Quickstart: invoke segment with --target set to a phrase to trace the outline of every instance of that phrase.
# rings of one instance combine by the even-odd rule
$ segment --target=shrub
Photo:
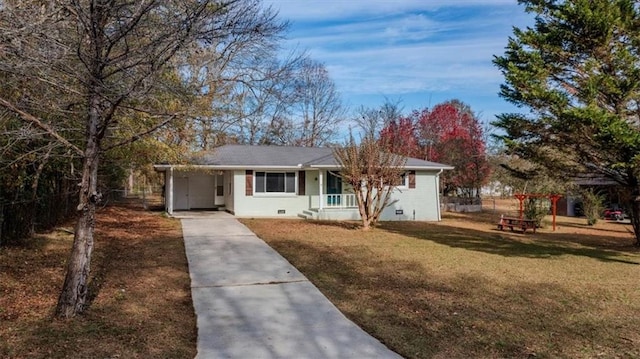
[[[603,195],[596,193],[593,189],[590,189],[582,191],[582,203],[584,214],[587,219],[587,224],[591,226],[592,225],[596,224],[601,215],[604,210],[604,204],[603,206],[604,197]]]
[[[524,202],[524,214],[525,218],[535,220],[537,226],[540,227],[542,223],[542,219],[548,214],[550,206],[549,207],[549,202],[547,199],[537,198],[530,198]]]

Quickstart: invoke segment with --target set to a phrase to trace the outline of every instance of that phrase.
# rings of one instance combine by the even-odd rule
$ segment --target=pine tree
[[[535,15],[535,25],[525,29],[514,28],[514,35],[510,38],[504,55],[495,57],[494,62],[504,75],[506,83],[501,86],[501,96],[521,108],[531,110],[526,114],[501,114],[493,124],[505,131],[501,137],[510,152],[538,164],[541,169],[568,179],[580,172],[600,175],[618,183],[627,195],[637,246],[640,245],[640,7],[635,0],[578,0],[570,1],[548,0],[520,0],[527,12]]]

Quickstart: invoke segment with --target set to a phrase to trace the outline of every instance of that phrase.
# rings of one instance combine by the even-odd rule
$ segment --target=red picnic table
[[[509,228],[514,232],[514,228],[521,229],[524,233],[528,229],[532,229],[535,234],[537,225],[536,221],[532,219],[528,219],[513,217],[506,217],[502,214],[500,220],[497,225],[499,230],[504,230],[505,227]]]

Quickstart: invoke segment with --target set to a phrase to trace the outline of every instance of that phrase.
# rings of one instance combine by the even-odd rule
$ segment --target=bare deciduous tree
[[[74,242],[56,312],[60,317],[71,317],[83,311],[87,303],[91,254],[93,249],[96,206],[101,197],[98,185],[98,171],[101,155],[109,149],[128,144],[185,115],[184,111],[193,95],[201,95],[212,83],[200,88],[188,86],[189,82],[179,79],[187,74],[181,64],[182,59],[198,52],[206,52],[212,69],[223,78],[224,69],[241,55],[259,55],[264,48],[270,47],[285,25],[276,20],[276,14],[256,0],[163,0],[120,1],[116,0],[73,0],[66,2],[6,1],[0,11],[0,73],[5,85],[11,86],[11,91],[3,91],[0,105],[45,133],[49,140],[65,146],[71,155],[82,159],[77,225],[75,229]],[[140,121],[128,131],[120,131],[129,117]],[[31,91],[28,82],[46,84],[44,92]],[[171,101],[157,94],[173,92]]]
[[[340,122],[344,119],[345,111],[335,84],[331,79],[327,70],[323,64],[312,60],[307,60],[302,63],[295,80],[294,85],[296,102],[293,107],[293,117],[297,122],[296,144],[309,147],[325,145],[336,133]]]
[[[363,229],[367,230],[377,223],[383,210],[391,204],[391,195],[395,188],[400,182],[401,178],[405,171],[406,157],[394,154],[384,150],[375,139],[365,138],[357,145],[352,137],[347,146],[334,148],[334,155],[340,167],[338,175],[344,183],[349,184],[355,193],[359,211],[363,225]]]
[[[254,77],[261,79],[252,84],[242,83],[236,87],[237,93],[238,120],[232,128],[242,142],[248,144],[290,144],[292,132],[282,130],[289,127],[289,118],[291,111],[291,107],[295,100],[295,94],[292,84],[296,70],[305,59],[305,54],[293,54],[283,61],[277,61],[273,59],[267,59],[266,63],[258,63],[255,67],[257,71]]]
[[[356,118],[353,120],[361,131],[362,137],[377,139],[384,127],[388,126],[391,122],[399,120],[402,116],[402,109],[400,100],[393,101],[386,97],[384,102],[379,108],[370,108],[362,106],[357,110]]]
[[[238,120],[232,127],[242,142],[252,144],[294,145],[311,147],[327,145],[337,133],[338,127],[346,113],[335,85],[323,64],[316,62],[302,54],[293,56],[281,63],[272,63],[267,66],[256,66],[256,70],[263,67],[268,75],[255,73],[263,78],[256,86],[249,86],[245,83],[240,84],[237,89]]]

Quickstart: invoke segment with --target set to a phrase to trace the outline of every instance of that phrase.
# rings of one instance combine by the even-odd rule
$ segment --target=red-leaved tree
[[[381,131],[379,137],[379,142],[381,147],[393,153],[411,157],[419,157],[421,152],[416,135],[413,119],[408,117],[402,117],[390,121]]]
[[[453,100],[437,105],[432,109],[415,110],[409,117],[399,119],[390,122],[381,130],[379,141],[385,149],[395,153],[450,165],[456,168],[451,171],[447,171],[441,175],[442,189],[445,195],[455,193],[469,197],[480,194],[480,189],[488,180],[490,169],[485,152],[485,143],[481,126],[478,119],[471,110],[469,106],[457,100]]]
[[[445,172],[441,177],[442,181],[442,188],[445,195],[456,190],[463,196],[479,195],[481,186],[485,184],[488,179],[490,170],[485,151],[486,147],[480,122],[471,110],[469,106],[457,100],[452,100],[435,106],[431,111],[421,111],[415,121],[417,135],[423,144],[423,158],[432,161],[444,163],[454,166],[454,170]]]

